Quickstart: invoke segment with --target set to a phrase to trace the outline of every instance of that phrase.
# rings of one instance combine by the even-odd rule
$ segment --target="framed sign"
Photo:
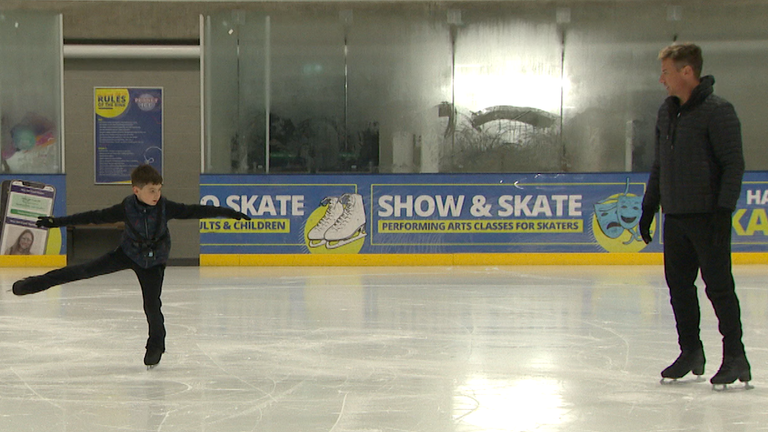
[[[130,172],[139,164],[150,164],[162,174],[163,170],[163,110],[162,87],[94,87],[95,184],[117,184],[130,182]]]
[[[1,205],[3,217],[2,230],[0,237],[0,252],[5,255],[42,255],[46,253],[48,229],[35,226],[39,216],[52,216],[56,192],[54,185],[36,182],[16,179],[2,181],[2,201]]]

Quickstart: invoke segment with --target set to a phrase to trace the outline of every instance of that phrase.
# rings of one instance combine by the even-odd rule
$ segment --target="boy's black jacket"
[[[239,213],[229,208],[177,203],[162,197],[155,206],[150,206],[139,201],[137,197],[132,194],[125,198],[122,203],[104,209],[83,212],[63,217],[54,218],[55,226],[114,223],[124,221],[127,228],[123,232],[120,246],[127,256],[143,268],[147,268],[157,265],[167,263],[171,245],[170,233],[167,226],[167,222],[172,219],[197,219],[219,217],[236,217]],[[133,228],[128,227],[129,223]]]

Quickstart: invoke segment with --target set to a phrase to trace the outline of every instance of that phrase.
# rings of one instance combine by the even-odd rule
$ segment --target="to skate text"
[[[225,200],[228,207],[251,216],[304,216],[304,195],[228,195]],[[200,200],[201,205],[208,205],[221,206],[219,198],[214,195],[206,195]]]

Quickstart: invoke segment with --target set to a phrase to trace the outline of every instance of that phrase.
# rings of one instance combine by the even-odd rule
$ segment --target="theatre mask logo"
[[[628,178],[624,192],[612,195],[594,204],[594,215],[592,219],[592,231],[597,242],[605,249],[610,252],[636,252],[644,249],[646,245],[641,237],[638,224],[642,213],[642,196],[638,196],[629,192],[630,184]],[[651,232],[655,229],[652,223]]]

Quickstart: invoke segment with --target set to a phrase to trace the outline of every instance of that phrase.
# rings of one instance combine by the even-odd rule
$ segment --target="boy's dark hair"
[[[148,164],[142,164],[133,169],[131,173],[131,180],[132,186],[143,188],[146,184],[163,185],[163,179],[160,173],[155,168]]]
[[[700,78],[703,65],[702,51],[700,47],[692,43],[681,43],[679,44],[673,44],[662,49],[658,56],[659,60],[672,59],[678,70],[690,65],[696,78]]]

